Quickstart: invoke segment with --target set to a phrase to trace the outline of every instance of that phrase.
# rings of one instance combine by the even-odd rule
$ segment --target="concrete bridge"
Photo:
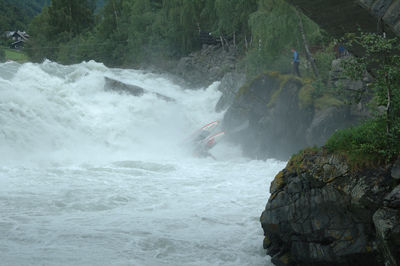
[[[392,36],[396,35],[400,37],[400,0],[286,0],[286,1],[302,10],[304,14],[317,23],[331,35],[338,38],[349,32],[357,32],[359,27],[364,31],[381,33],[384,31],[387,35]]]

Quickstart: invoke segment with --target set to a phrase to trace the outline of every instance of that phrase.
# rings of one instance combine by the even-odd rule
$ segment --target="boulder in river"
[[[105,77],[105,81],[104,88],[105,90],[114,91],[121,93],[126,93],[135,96],[141,96],[145,94],[146,93],[150,93],[155,94],[158,98],[171,102],[175,101],[176,100],[172,98],[158,93],[152,92],[150,92],[146,90],[141,87],[131,84],[129,84],[107,77]]]

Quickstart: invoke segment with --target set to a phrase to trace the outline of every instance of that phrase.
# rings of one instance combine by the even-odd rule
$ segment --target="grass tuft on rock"
[[[399,119],[390,133],[386,133],[385,120],[381,118],[377,118],[375,119],[371,119],[360,125],[337,131],[329,138],[325,145],[326,151],[345,155],[350,165],[354,168],[366,166],[377,166],[389,163],[396,159],[400,153],[400,121]]]
[[[301,173],[306,168],[305,159],[307,157],[316,155],[320,150],[320,148],[316,147],[308,147],[302,150],[301,150],[297,153],[292,155],[286,167],[286,169],[290,172]]]

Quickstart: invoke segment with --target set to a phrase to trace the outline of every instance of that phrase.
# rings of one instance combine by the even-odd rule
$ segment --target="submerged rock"
[[[145,94],[146,93],[150,93],[154,94],[159,98],[169,102],[174,101],[176,100],[172,98],[158,93],[146,91],[146,90],[138,86],[130,84],[125,83],[111,78],[105,77],[104,76],[105,80],[104,90],[115,91],[121,93],[127,93],[134,96],[141,96]]]
[[[106,77],[103,78],[105,78],[105,82],[104,89],[107,90],[113,91],[126,93],[130,94],[134,96],[141,96],[145,93],[144,89],[138,86],[130,84],[127,84],[117,80]]]
[[[268,254],[272,256],[272,262],[277,265],[384,265],[399,265],[400,253],[400,188],[390,174],[390,167],[351,170],[344,158],[338,156],[326,154],[320,149],[310,149],[292,157],[285,169],[279,173],[271,184],[270,191],[271,195],[265,209],[260,218],[265,237],[264,244]]]

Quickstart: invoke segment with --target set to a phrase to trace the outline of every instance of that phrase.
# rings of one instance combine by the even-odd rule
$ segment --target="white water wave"
[[[218,82],[202,90],[187,90],[160,75],[134,70],[110,69],[96,62],[87,62],[70,66],[64,66],[48,61],[41,64],[24,64],[10,63],[0,64],[0,213],[0,252],[3,265],[265,265],[270,262],[262,247],[263,234],[258,220],[268,198],[269,182],[285,164],[276,160],[254,161],[242,157],[239,147],[222,142],[211,151],[216,158],[194,158],[183,146],[183,140],[204,124],[222,118],[223,113],[215,113],[214,107],[220,96]],[[104,90],[105,76],[174,98],[176,102],[168,102],[151,93],[138,97]]]

